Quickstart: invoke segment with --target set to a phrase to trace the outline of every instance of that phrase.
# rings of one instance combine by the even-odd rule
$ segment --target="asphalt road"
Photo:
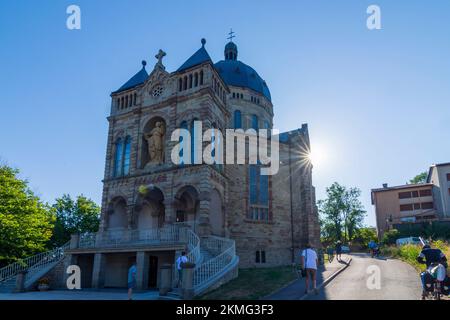
[[[377,258],[372,258],[367,254],[352,254],[353,259],[350,266],[335,278],[315,296],[312,296],[308,299],[319,300],[417,300],[421,298],[421,285],[419,276],[415,269],[409,265],[401,261],[393,259]]]

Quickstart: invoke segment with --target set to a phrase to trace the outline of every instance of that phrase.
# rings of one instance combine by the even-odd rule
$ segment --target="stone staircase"
[[[21,272],[26,271],[24,286],[24,290],[29,290],[37,281],[57,265],[65,256],[65,252],[69,247],[69,243],[66,244],[53,250],[38,254],[28,258],[19,263],[18,261],[0,269],[0,293],[12,293],[16,288],[16,281],[17,275]]]
[[[0,293],[9,293],[14,292],[14,291],[16,287],[16,276],[13,277],[0,283]]]
[[[194,293],[196,296],[201,295],[224,284],[237,276],[239,258],[235,253],[235,241],[231,239],[212,236],[201,238],[199,245],[199,251],[201,258],[197,261],[194,273]],[[181,290],[175,287],[166,297],[161,297],[161,299],[181,299]],[[189,260],[193,263],[193,258]],[[173,275],[177,275],[175,271]]]
[[[188,260],[196,264],[194,272],[194,291],[195,295],[200,295],[230,280],[237,275],[237,271],[239,259],[235,253],[235,241],[231,239],[212,236],[199,238],[190,228],[182,228],[183,232],[174,233],[180,241],[185,242],[188,248]],[[33,256],[24,260],[20,263],[17,262],[0,269],[0,292],[5,293],[14,291],[16,287],[16,278],[19,273],[26,270],[24,289],[29,290],[43,276],[55,267],[58,263],[64,259],[66,250],[69,249],[70,242],[63,246],[50,251]],[[169,299],[180,299],[179,289],[174,289],[168,296]],[[174,274],[173,280],[176,284],[177,271],[173,268]]]

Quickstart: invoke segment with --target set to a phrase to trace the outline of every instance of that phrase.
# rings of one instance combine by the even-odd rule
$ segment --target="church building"
[[[268,84],[254,69],[239,59],[238,48],[231,38],[224,48],[224,59],[214,63],[207,51],[205,38],[201,40],[200,48],[176,70],[168,71],[162,62],[167,53],[159,49],[155,64],[149,73],[147,63],[143,60],[141,69],[117,90],[111,93],[111,112],[107,119],[109,123],[105,164],[100,231],[95,234],[73,235],[68,263],[79,265],[82,270],[82,287],[127,287],[127,269],[134,261],[137,266],[137,284],[139,289],[158,288],[161,267],[174,264],[181,252],[186,251],[189,260],[195,263],[194,285],[197,295],[236,276],[239,268],[279,266],[298,262],[299,250],[308,243],[319,246],[319,224],[312,177],[312,166],[308,158],[310,143],[307,124],[303,124],[297,129],[279,134],[279,171],[273,175],[261,175],[262,164],[217,164],[195,163],[198,149],[204,150],[206,142],[198,145],[196,137],[211,127],[225,133],[226,129],[273,129],[274,110]],[[182,139],[173,142],[172,133],[179,128],[186,129],[191,135],[190,152],[180,151],[180,163],[172,162],[172,150]],[[200,121],[202,125],[200,129],[193,124]],[[218,145],[222,142],[217,138],[212,140]]]

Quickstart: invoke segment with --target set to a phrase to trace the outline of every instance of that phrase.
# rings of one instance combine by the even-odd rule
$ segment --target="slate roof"
[[[187,60],[178,68],[177,72],[179,72],[190,68],[203,63],[209,61],[212,63],[212,61],[209,55],[204,46],[203,46],[198,50]]]
[[[132,88],[144,83],[147,78],[148,78],[148,74],[146,70],[144,65],[141,70],[138,72],[132,77],[123,85],[117,90],[112,93],[118,93]]]

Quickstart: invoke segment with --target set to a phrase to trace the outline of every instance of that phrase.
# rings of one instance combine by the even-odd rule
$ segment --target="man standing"
[[[340,240],[338,240],[336,244],[335,251],[336,249],[336,255],[337,261],[341,261],[342,248],[342,244]]]
[[[183,264],[189,261],[188,260],[186,256],[186,252],[183,251],[180,257],[177,258],[176,264],[178,272],[178,287],[181,287],[182,279],[182,264]]]
[[[136,265],[134,262],[130,268],[129,267],[128,274],[128,299],[131,300],[132,300],[132,292],[133,290],[136,286],[136,276],[137,270]]]
[[[313,284],[314,293],[318,295],[318,291],[316,285],[316,277],[318,262],[318,258],[317,254],[310,244],[306,244],[306,249],[302,251],[301,257],[302,267],[306,270],[305,287],[305,294],[307,294],[309,290],[309,278],[311,277]]]

